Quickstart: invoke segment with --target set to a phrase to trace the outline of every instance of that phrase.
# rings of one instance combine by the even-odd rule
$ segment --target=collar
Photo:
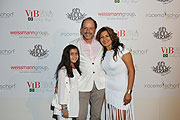
[[[89,44],[83,39],[82,35],[80,39],[82,43],[87,44]],[[91,44],[94,43],[95,39],[94,37]]]

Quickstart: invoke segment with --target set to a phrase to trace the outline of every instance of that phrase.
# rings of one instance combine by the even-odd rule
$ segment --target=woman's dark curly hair
[[[122,43],[120,43],[119,38],[117,35],[117,33],[115,33],[113,29],[109,27],[101,27],[103,28],[99,29],[98,33],[97,31],[96,40],[98,40],[100,42],[104,49],[102,59],[103,61],[106,54],[107,50],[106,46],[105,48],[100,41],[101,37],[101,33],[105,31],[107,31],[112,41],[112,50],[114,51],[113,58],[115,62],[117,59],[118,50],[121,52],[119,48],[120,45],[122,48],[122,52],[124,49],[124,44]]]

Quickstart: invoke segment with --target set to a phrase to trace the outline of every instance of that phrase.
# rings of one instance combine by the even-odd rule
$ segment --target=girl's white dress
[[[106,111],[107,117],[105,118],[109,119],[114,118],[114,120],[115,120],[117,115],[122,113],[122,109],[123,110],[126,110],[126,120],[134,120],[133,117],[132,100],[130,104],[128,104],[125,106],[123,101],[125,93],[126,93],[128,82],[128,70],[126,66],[121,57],[125,54],[129,52],[125,48],[122,52],[122,47],[119,47],[120,51],[118,51],[117,57],[116,61],[114,61],[113,56],[114,52],[113,50],[109,51],[107,51],[103,61],[102,62],[102,66],[105,72],[105,89],[106,103],[110,105],[105,105],[108,107],[106,108],[107,112]],[[121,111],[118,111],[118,109],[121,110]]]
[[[73,69],[74,78],[70,78],[67,76],[67,72],[64,66],[59,70],[58,75],[58,93],[54,95],[53,102],[52,100],[52,105],[55,107],[54,112],[55,115],[58,115],[58,118],[61,120],[72,120],[72,117],[78,117],[79,111],[79,97],[78,82],[80,78],[80,76],[77,70],[75,69]],[[68,109],[69,113],[69,118],[66,118],[62,117],[61,110],[61,104],[67,104]]]

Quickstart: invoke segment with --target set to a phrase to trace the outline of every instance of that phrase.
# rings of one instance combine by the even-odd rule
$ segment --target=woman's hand
[[[129,103],[131,102],[131,98],[132,100],[131,94],[126,93],[124,97],[124,101],[123,99],[124,105],[130,104]]]

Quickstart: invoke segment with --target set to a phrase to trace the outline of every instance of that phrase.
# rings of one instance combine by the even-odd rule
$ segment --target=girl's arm
[[[60,70],[58,73],[58,77],[59,75],[58,80],[58,91],[59,103],[62,107],[61,106],[62,109],[63,117],[68,118],[68,110],[67,106],[68,102],[68,93],[67,84],[70,84],[68,83],[67,83],[66,79],[70,79],[68,78],[67,77],[65,70]]]
[[[66,85],[67,84],[65,80],[66,78],[66,74],[64,70],[60,70],[58,73],[58,92],[59,104],[63,105],[68,103],[68,91]]]

